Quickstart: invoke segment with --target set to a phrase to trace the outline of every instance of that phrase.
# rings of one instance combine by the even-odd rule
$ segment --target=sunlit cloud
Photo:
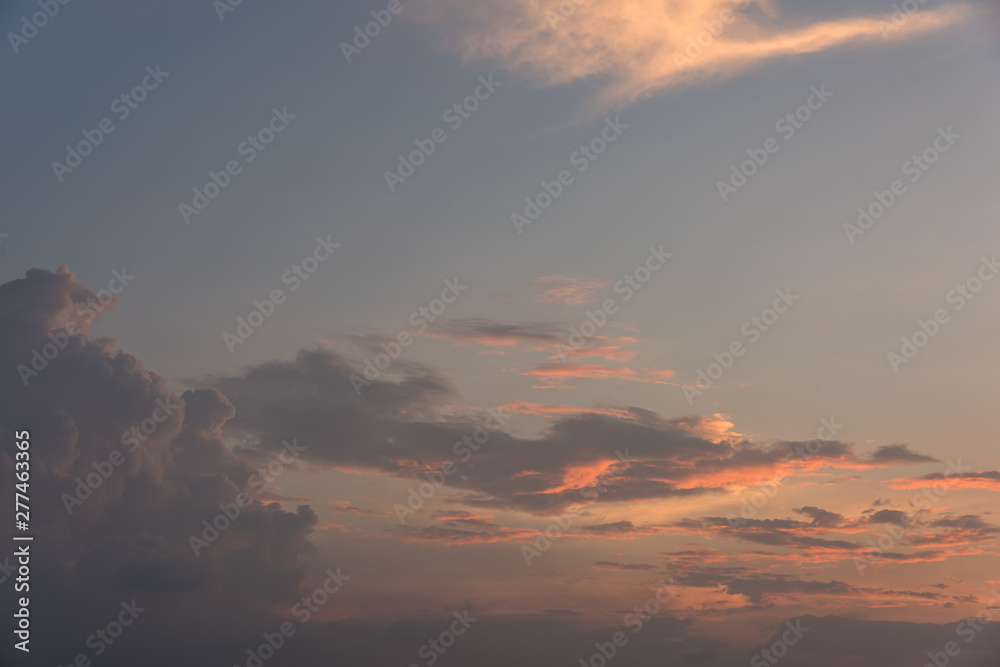
[[[440,322],[422,334],[429,337],[448,340],[460,344],[471,344],[494,347],[510,347],[521,346],[530,350],[543,350],[553,348],[563,334],[560,327],[551,323],[508,324],[487,319],[467,318]]]
[[[711,415],[702,415],[688,416],[671,420],[672,424],[688,429],[708,441],[717,443],[726,440],[740,440],[744,435],[733,430],[734,424],[727,415],[720,413]]]
[[[544,417],[557,417],[586,414],[613,416],[624,419],[629,418],[632,413],[626,409],[608,408],[580,408],[572,406],[558,405],[552,405],[520,401],[514,401],[503,405],[499,407],[512,413]]]
[[[622,368],[615,368],[597,365],[591,365],[552,364],[542,366],[525,372],[524,375],[542,377],[546,382],[545,387],[553,387],[562,386],[561,381],[567,379],[615,379],[657,384],[675,384],[668,381],[676,372],[669,370],[649,370]]]
[[[592,300],[599,290],[613,284],[609,281],[589,280],[581,278],[573,278],[562,276],[539,277],[528,284],[534,290],[539,301],[546,304],[559,303],[570,306],[583,304]]]
[[[986,471],[975,473],[957,473],[953,474],[933,473],[915,478],[902,478],[888,482],[889,487],[895,489],[950,488],[979,489],[994,491],[1000,491],[1000,471]]]
[[[462,0],[428,0],[423,7],[424,19],[448,30],[442,32],[443,43],[458,52],[467,62],[484,60],[527,77],[541,86],[554,86],[594,78],[603,83],[603,103],[615,105],[684,84],[729,76],[774,58],[821,52],[857,42],[893,42],[932,32],[967,19],[973,14],[969,5],[955,5],[913,13],[897,25],[891,22],[892,8],[887,5],[882,13],[811,22],[784,17],[772,0],[566,0],[514,0],[502,3],[469,3]]]

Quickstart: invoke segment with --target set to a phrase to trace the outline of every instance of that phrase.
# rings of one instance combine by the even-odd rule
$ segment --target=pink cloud
[[[581,278],[573,278],[561,276],[548,276],[535,279],[528,284],[536,291],[536,298],[543,303],[560,303],[571,306],[584,304],[591,300],[599,290],[610,285],[610,281],[589,280]]]

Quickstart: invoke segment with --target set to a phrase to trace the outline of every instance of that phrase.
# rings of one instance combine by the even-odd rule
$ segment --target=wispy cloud
[[[675,371],[667,370],[652,370],[621,368],[615,368],[604,366],[594,365],[549,364],[522,373],[525,375],[542,377],[546,382],[545,387],[555,387],[562,386],[561,381],[567,379],[615,379],[657,384],[674,384],[667,380],[675,375]]]
[[[914,478],[904,478],[893,480],[888,483],[889,487],[895,489],[910,489],[946,487],[951,488],[980,489],[995,491],[1000,491],[1000,471],[985,471],[976,473],[962,473],[954,474],[934,473]]]
[[[890,23],[892,9],[886,2],[885,13],[814,21],[783,17],[772,0],[584,0],[560,3],[554,0],[513,0],[501,3],[469,3],[464,0],[428,0],[424,7],[424,18],[446,28],[443,43],[458,51],[466,60],[485,60],[526,76],[541,86],[553,86],[594,78],[604,83],[603,102],[612,106],[679,85],[717,77],[727,77],[747,68],[779,57],[820,52],[864,40],[878,42],[899,40],[934,31],[968,18],[973,11],[965,4],[915,12],[897,27]],[[574,7],[571,12],[560,13],[560,5]]]
[[[599,290],[612,284],[611,281],[588,280],[581,278],[573,278],[561,276],[539,277],[528,284],[535,291],[537,300],[547,304],[558,303],[571,306],[584,304],[593,299]]]

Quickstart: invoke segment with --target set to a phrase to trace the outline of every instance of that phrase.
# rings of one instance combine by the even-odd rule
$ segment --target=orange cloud
[[[625,368],[614,368],[597,365],[550,364],[527,371],[523,375],[538,376],[550,382],[546,387],[560,386],[559,381],[566,378],[605,379],[614,379],[634,381],[658,384],[674,384],[666,380],[674,376],[676,372],[669,370],[636,370]]]
[[[717,413],[713,415],[701,415],[684,417],[670,421],[671,423],[688,429],[697,435],[711,442],[718,443],[726,440],[739,439],[744,435],[732,430],[734,423],[730,421],[729,416],[722,413]]]
[[[580,408],[571,406],[551,405],[519,401],[515,401],[499,406],[499,409],[518,414],[546,417],[556,417],[570,415],[590,414],[612,416],[624,419],[630,418],[631,414],[628,410],[612,408]]]
[[[548,494],[560,493],[564,491],[580,489],[598,482],[598,480],[606,480],[614,478],[614,471],[621,467],[621,461],[613,459],[569,467],[565,472],[562,482],[559,486],[541,491],[539,493]]]
[[[447,321],[440,321],[422,335],[433,338],[449,340],[459,344],[473,344],[491,347],[507,347],[522,346],[527,349],[538,351],[553,348],[563,335],[562,327],[549,323],[507,324],[486,319],[467,318]]]
[[[1000,492],[1000,471],[986,471],[977,473],[959,473],[955,474],[933,473],[917,478],[901,478],[888,482],[888,486],[893,489],[906,489],[937,488],[943,486],[948,488],[982,489]]]
[[[562,14],[557,0],[510,0],[500,3],[470,3],[465,0],[428,0],[422,8],[424,20],[442,27],[443,43],[461,54],[467,60],[485,60],[524,75],[540,85],[555,86],[591,78],[607,82],[601,102],[609,107],[682,84],[731,76],[747,68],[783,56],[820,52],[860,41],[880,42],[907,38],[937,30],[966,19],[973,13],[968,5],[954,5],[913,13],[898,25],[891,24],[891,8],[882,15],[843,18],[819,22],[794,24],[780,16],[772,0],[576,0],[560,4],[574,8]]]

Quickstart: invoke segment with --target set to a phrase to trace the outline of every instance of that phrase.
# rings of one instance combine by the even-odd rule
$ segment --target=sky
[[[993,666],[1000,651],[998,557],[1000,468],[994,425],[1000,242],[994,192],[1000,133],[1000,13],[989,0],[824,3],[771,0],[343,0],[337,3],[182,0],[167,4],[7,0],[1,6],[0,194],[0,402],[3,539],[0,573],[5,618],[30,608],[30,643],[5,629],[4,665],[345,666],[588,665]],[[30,527],[15,526],[17,485],[29,471]],[[30,582],[18,582],[16,549],[31,534]]]

